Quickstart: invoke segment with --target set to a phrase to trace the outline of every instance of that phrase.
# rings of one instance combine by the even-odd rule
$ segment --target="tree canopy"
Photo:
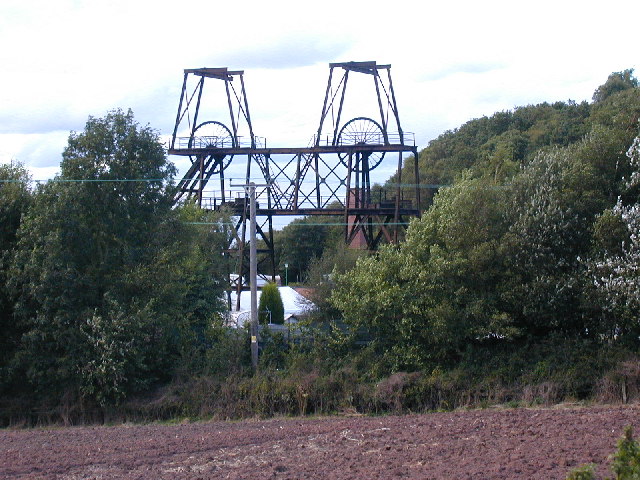
[[[0,337],[0,366],[5,364],[15,350],[17,341],[21,334],[21,330],[13,320],[15,296],[7,287],[10,278],[9,267],[17,240],[17,236],[23,217],[30,207],[32,200],[32,194],[29,183],[30,177],[23,165],[10,163],[6,165],[0,165],[0,328],[3,333]],[[2,378],[0,369],[0,384]]]
[[[354,269],[337,276],[331,300],[353,331],[368,332],[372,347],[396,369],[425,369],[454,364],[468,346],[492,343],[505,344],[560,335],[570,338],[637,340],[637,265],[636,253],[638,184],[638,110],[640,98],[637,82],[628,72],[611,76],[609,81],[626,88],[603,87],[609,94],[598,94],[597,105],[560,104],[526,107],[469,122],[456,131],[445,133],[419,154],[422,173],[431,171],[448,186],[441,187],[421,219],[411,222],[405,242],[396,248],[384,247],[377,255],[360,259]]]
[[[552,368],[548,364],[566,357],[564,347],[574,344],[581,367],[569,376],[579,384],[571,392],[584,392],[583,366],[621,346],[620,355],[637,355],[639,344],[640,88],[632,70],[614,73],[595,91],[592,103],[567,101],[524,106],[475,119],[434,139],[418,156],[424,200],[422,217],[412,221],[400,245],[386,245],[376,252],[352,251],[342,245],[342,230],[330,216],[297,219],[275,235],[277,262],[282,274],[286,262],[290,279],[310,282],[318,311],[299,329],[306,337],[292,346],[273,342],[263,348],[266,375],[238,383],[237,393],[249,402],[262,397],[267,385],[289,367],[305,376],[286,380],[273,403],[307,404],[306,387],[314,383],[324,395],[340,376],[345,396],[356,398],[359,390],[352,384],[365,378],[375,383],[386,374],[417,370],[424,376],[397,376],[413,383],[405,390],[418,399],[434,390],[446,370],[455,377],[464,366],[480,376],[492,365],[490,382],[527,375],[538,380]],[[188,397],[193,391],[180,385],[221,372],[233,376],[249,363],[246,331],[227,326],[221,301],[225,285],[228,218],[188,204],[173,206],[175,167],[168,161],[156,131],[136,123],[132,113],[114,110],[102,118],[89,118],[83,131],[71,133],[57,177],[33,189],[27,172],[20,164],[0,165],[0,346],[0,399],[28,405],[74,403],[111,407],[136,394],[171,385]],[[274,283],[263,290],[260,307],[275,324],[283,321],[282,303]],[[215,395],[204,380],[207,403]],[[378,191],[393,187],[394,176]],[[534,351],[538,357],[522,358]]]
[[[593,99],[594,102],[601,102],[617,92],[638,87],[638,80],[633,75],[634,69],[628,69],[621,72],[615,72],[610,75],[609,76],[605,84],[601,86],[594,92]]]
[[[90,118],[83,132],[71,134],[63,156],[60,175],[38,188],[17,232],[17,239],[10,266],[9,284],[16,299],[14,315],[21,335],[13,340],[17,345],[11,358],[3,365],[7,384],[21,392],[35,391],[47,396],[66,395],[85,397],[103,403],[113,402],[171,375],[175,362],[194,347],[191,342],[205,342],[202,336],[205,327],[221,309],[221,266],[215,262],[226,239],[215,225],[207,231],[188,222],[203,218],[204,212],[193,212],[190,208],[172,209],[172,179],[175,169],[167,160],[157,134],[151,128],[138,126],[131,112],[113,111],[103,118]]]

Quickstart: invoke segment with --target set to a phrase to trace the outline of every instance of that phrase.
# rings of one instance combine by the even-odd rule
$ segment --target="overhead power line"
[[[166,180],[157,178],[147,179],[142,178],[134,179],[120,178],[110,179],[106,178],[96,179],[72,179],[55,178],[51,179],[30,179],[26,180],[22,179],[0,179],[0,183],[45,183],[49,182],[56,183],[106,183],[129,182],[166,182]],[[452,186],[449,184],[434,184],[396,183],[387,183],[383,184],[375,184],[381,188],[399,187],[413,188],[417,187],[420,188],[435,189]],[[325,183],[327,185],[338,185],[338,183],[333,184]],[[189,180],[186,176],[185,178],[178,180],[179,181],[186,179]],[[234,180],[233,177],[227,180]]]
[[[306,222],[304,223],[289,224],[288,226],[295,225],[296,227],[317,226],[339,226],[352,225],[352,223],[346,222],[310,223]],[[209,226],[214,225],[218,226],[222,225],[229,226],[235,226],[235,222],[183,222],[184,224],[191,225],[196,225]],[[410,222],[362,222],[367,225],[382,226],[389,226],[406,225]]]

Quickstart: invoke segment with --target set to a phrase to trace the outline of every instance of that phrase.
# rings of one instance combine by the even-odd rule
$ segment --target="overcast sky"
[[[614,71],[640,67],[638,28],[640,4],[637,0],[598,2],[547,0],[533,2],[503,1],[332,1],[195,1],[163,2],[144,0],[1,0],[0,15],[0,163],[17,160],[27,165],[36,179],[52,177],[58,170],[61,154],[70,131],[81,131],[89,115],[99,117],[114,108],[132,109],[138,121],[168,135],[172,132],[185,68],[222,67],[245,70],[244,78],[255,132],[273,146],[305,146],[317,128],[331,62],[375,60],[390,66],[403,129],[414,133],[420,149],[436,136],[473,118],[544,101],[590,100],[594,90]]]

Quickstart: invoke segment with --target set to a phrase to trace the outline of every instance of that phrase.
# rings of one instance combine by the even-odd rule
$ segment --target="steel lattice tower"
[[[190,157],[191,165],[179,184],[175,201],[195,201],[203,208],[216,210],[228,207],[236,218],[229,252],[236,257],[236,275],[232,283],[239,290],[246,286],[248,277],[247,242],[248,198],[246,194],[235,198],[226,193],[229,186],[224,172],[232,162],[236,165],[245,162],[245,184],[258,177],[265,186],[258,189],[258,234],[266,247],[260,251],[266,254],[258,268],[260,275],[275,280],[276,270],[273,240],[273,216],[333,215],[343,219],[345,224],[344,238],[348,245],[375,250],[381,242],[396,243],[409,218],[420,215],[419,207],[420,201],[417,148],[412,134],[404,132],[401,126],[389,65],[379,65],[375,62],[331,63],[319,125],[309,146],[267,148],[264,140],[254,135],[242,71],[232,71],[225,68],[185,69],[178,111],[168,154]],[[356,76],[372,84],[371,104],[374,114],[368,116],[358,115],[345,119],[345,104],[349,97],[349,87]],[[380,165],[394,161],[397,184],[392,198],[372,198],[371,172]],[[407,183],[416,185],[409,199],[403,198],[402,179],[403,155],[413,154],[413,177]],[[216,84],[219,92],[213,101],[229,113],[222,118],[209,118],[206,109],[209,84]],[[209,196],[204,188],[217,179],[217,188]]]

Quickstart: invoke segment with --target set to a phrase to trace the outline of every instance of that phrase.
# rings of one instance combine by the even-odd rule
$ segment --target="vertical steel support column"
[[[245,189],[245,199],[243,203],[243,213],[241,221],[242,223],[242,238],[240,239],[239,252],[239,266],[238,277],[236,310],[240,310],[240,299],[245,268],[244,258],[245,256],[244,252],[246,237],[246,224],[247,216],[246,218],[248,193]],[[246,175],[244,185],[249,185],[250,181],[252,153],[248,153]]]
[[[202,95],[204,83],[204,76],[200,78],[199,86],[199,90],[198,95],[195,112],[194,113],[194,117],[191,135],[193,137],[195,130],[197,126],[197,122]]]
[[[396,189],[396,196],[394,216],[394,230],[393,239],[394,243],[398,243],[399,217],[401,190],[402,176],[401,178],[402,166],[402,153],[398,152],[397,184]]]
[[[236,289],[236,311],[240,311],[241,297],[244,274],[244,254],[246,239],[246,221],[247,219],[246,214],[247,208],[246,197],[243,206],[243,213],[240,221],[242,225],[241,228],[241,237],[237,238],[238,244],[238,273]]]
[[[223,167],[222,162],[224,162],[224,158],[221,162],[220,169],[220,177],[221,197],[221,201],[223,205],[226,201],[225,190],[225,185],[224,168],[221,167]]]
[[[394,90],[390,72],[390,69],[387,69],[390,90],[393,104],[392,107],[396,121],[397,126],[400,137],[400,143],[404,146],[404,134],[400,122]]]
[[[363,160],[363,177],[364,175],[363,183],[366,182],[364,189],[365,191],[365,203],[363,205],[364,208],[371,209],[371,185],[370,181],[369,158],[370,154],[366,154]],[[374,241],[373,228],[373,217],[369,214],[367,216],[367,233],[366,237],[367,245],[368,249],[371,250],[375,249]]]
[[[347,173],[346,186],[345,211],[344,215],[345,233],[345,243],[348,247],[349,231],[349,220],[348,222],[349,214],[349,203],[351,195],[351,183],[352,161],[352,152],[349,152],[348,157]]]
[[[245,117],[249,129],[251,144],[252,149],[257,147],[255,141],[254,134],[252,126],[250,114],[248,104],[243,77],[243,75],[240,75],[241,88],[243,101],[244,99]],[[238,148],[241,145],[237,144]]]
[[[237,129],[238,129],[235,119],[233,108],[232,101],[229,89],[229,80],[227,76],[224,81],[225,82],[225,86],[228,104],[231,122],[232,124],[232,129],[234,146],[238,148],[238,133]]]
[[[276,273],[275,250],[273,230],[273,221],[272,223],[273,216],[270,214],[268,217],[268,224],[269,230],[268,234],[269,240],[269,257],[271,266],[272,274],[272,282],[276,283]]]
[[[331,65],[330,69],[329,78],[326,91],[323,105],[323,109],[321,115],[320,124],[317,133],[316,139],[315,146],[319,146],[321,138],[322,128],[327,112],[327,102],[331,88],[332,76],[333,71],[333,67]]]
[[[337,145],[338,137],[338,131],[340,127],[340,120],[344,102],[348,79],[349,74],[349,70],[346,70],[343,78],[344,82],[342,86],[342,90],[340,102],[337,116],[336,116],[333,135],[333,145]]]
[[[185,72],[184,77],[182,89],[180,98],[178,111],[176,117],[176,121],[173,132],[171,144],[171,149],[175,149],[175,142],[177,134],[177,130],[181,119],[181,114],[183,101],[185,96],[188,73]]]
[[[377,67],[376,67],[373,74],[378,103],[381,118],[384,143],[385,145],[389,144],[387,122],[384,115],[384,111],[381,98],[378,79],[379,79]]]
[[[418,152],[415,146],[413,150],[414,158],[414,178],[415,186],[416,204],[416,208],[418,211],[418,215],[420,218],[421,200],[421,196],[419,178]]]
[[[267,207],[269,211],[267,215],[268,227],[268,242],[269,254],[268,252],[271,267],[272,277],[272,281],[275,283],[276,279],[275,250],[273,236],[273,214],[271,212],[273,207],[271,187],[272,181],[269,163],[271,159],[270,154],[265,154],[265,165],[266,171],[265,180],[267,185],[266,189],[267,197]]]
[[[321,208],[321,204],[320,183],[319,160],[319,155],[318,153],[314,153],[314,161],[316,181],[316,191],[317,203],[315,208]]]
[[[198,205],[201,209],[202,205],[203,196],[204,182],[204,161],[205,155],[201,155],[197,158],[199,158],[199,174],[198,199]]]
[[[296,169],[296,176],[294,182],[294,186],[293,205],[292,207],[294,211],[299,208],[298,203],[299,190],[301,181],[300,178],[300,173],[301,153],[297,153],[296,156],[297,160]]]

